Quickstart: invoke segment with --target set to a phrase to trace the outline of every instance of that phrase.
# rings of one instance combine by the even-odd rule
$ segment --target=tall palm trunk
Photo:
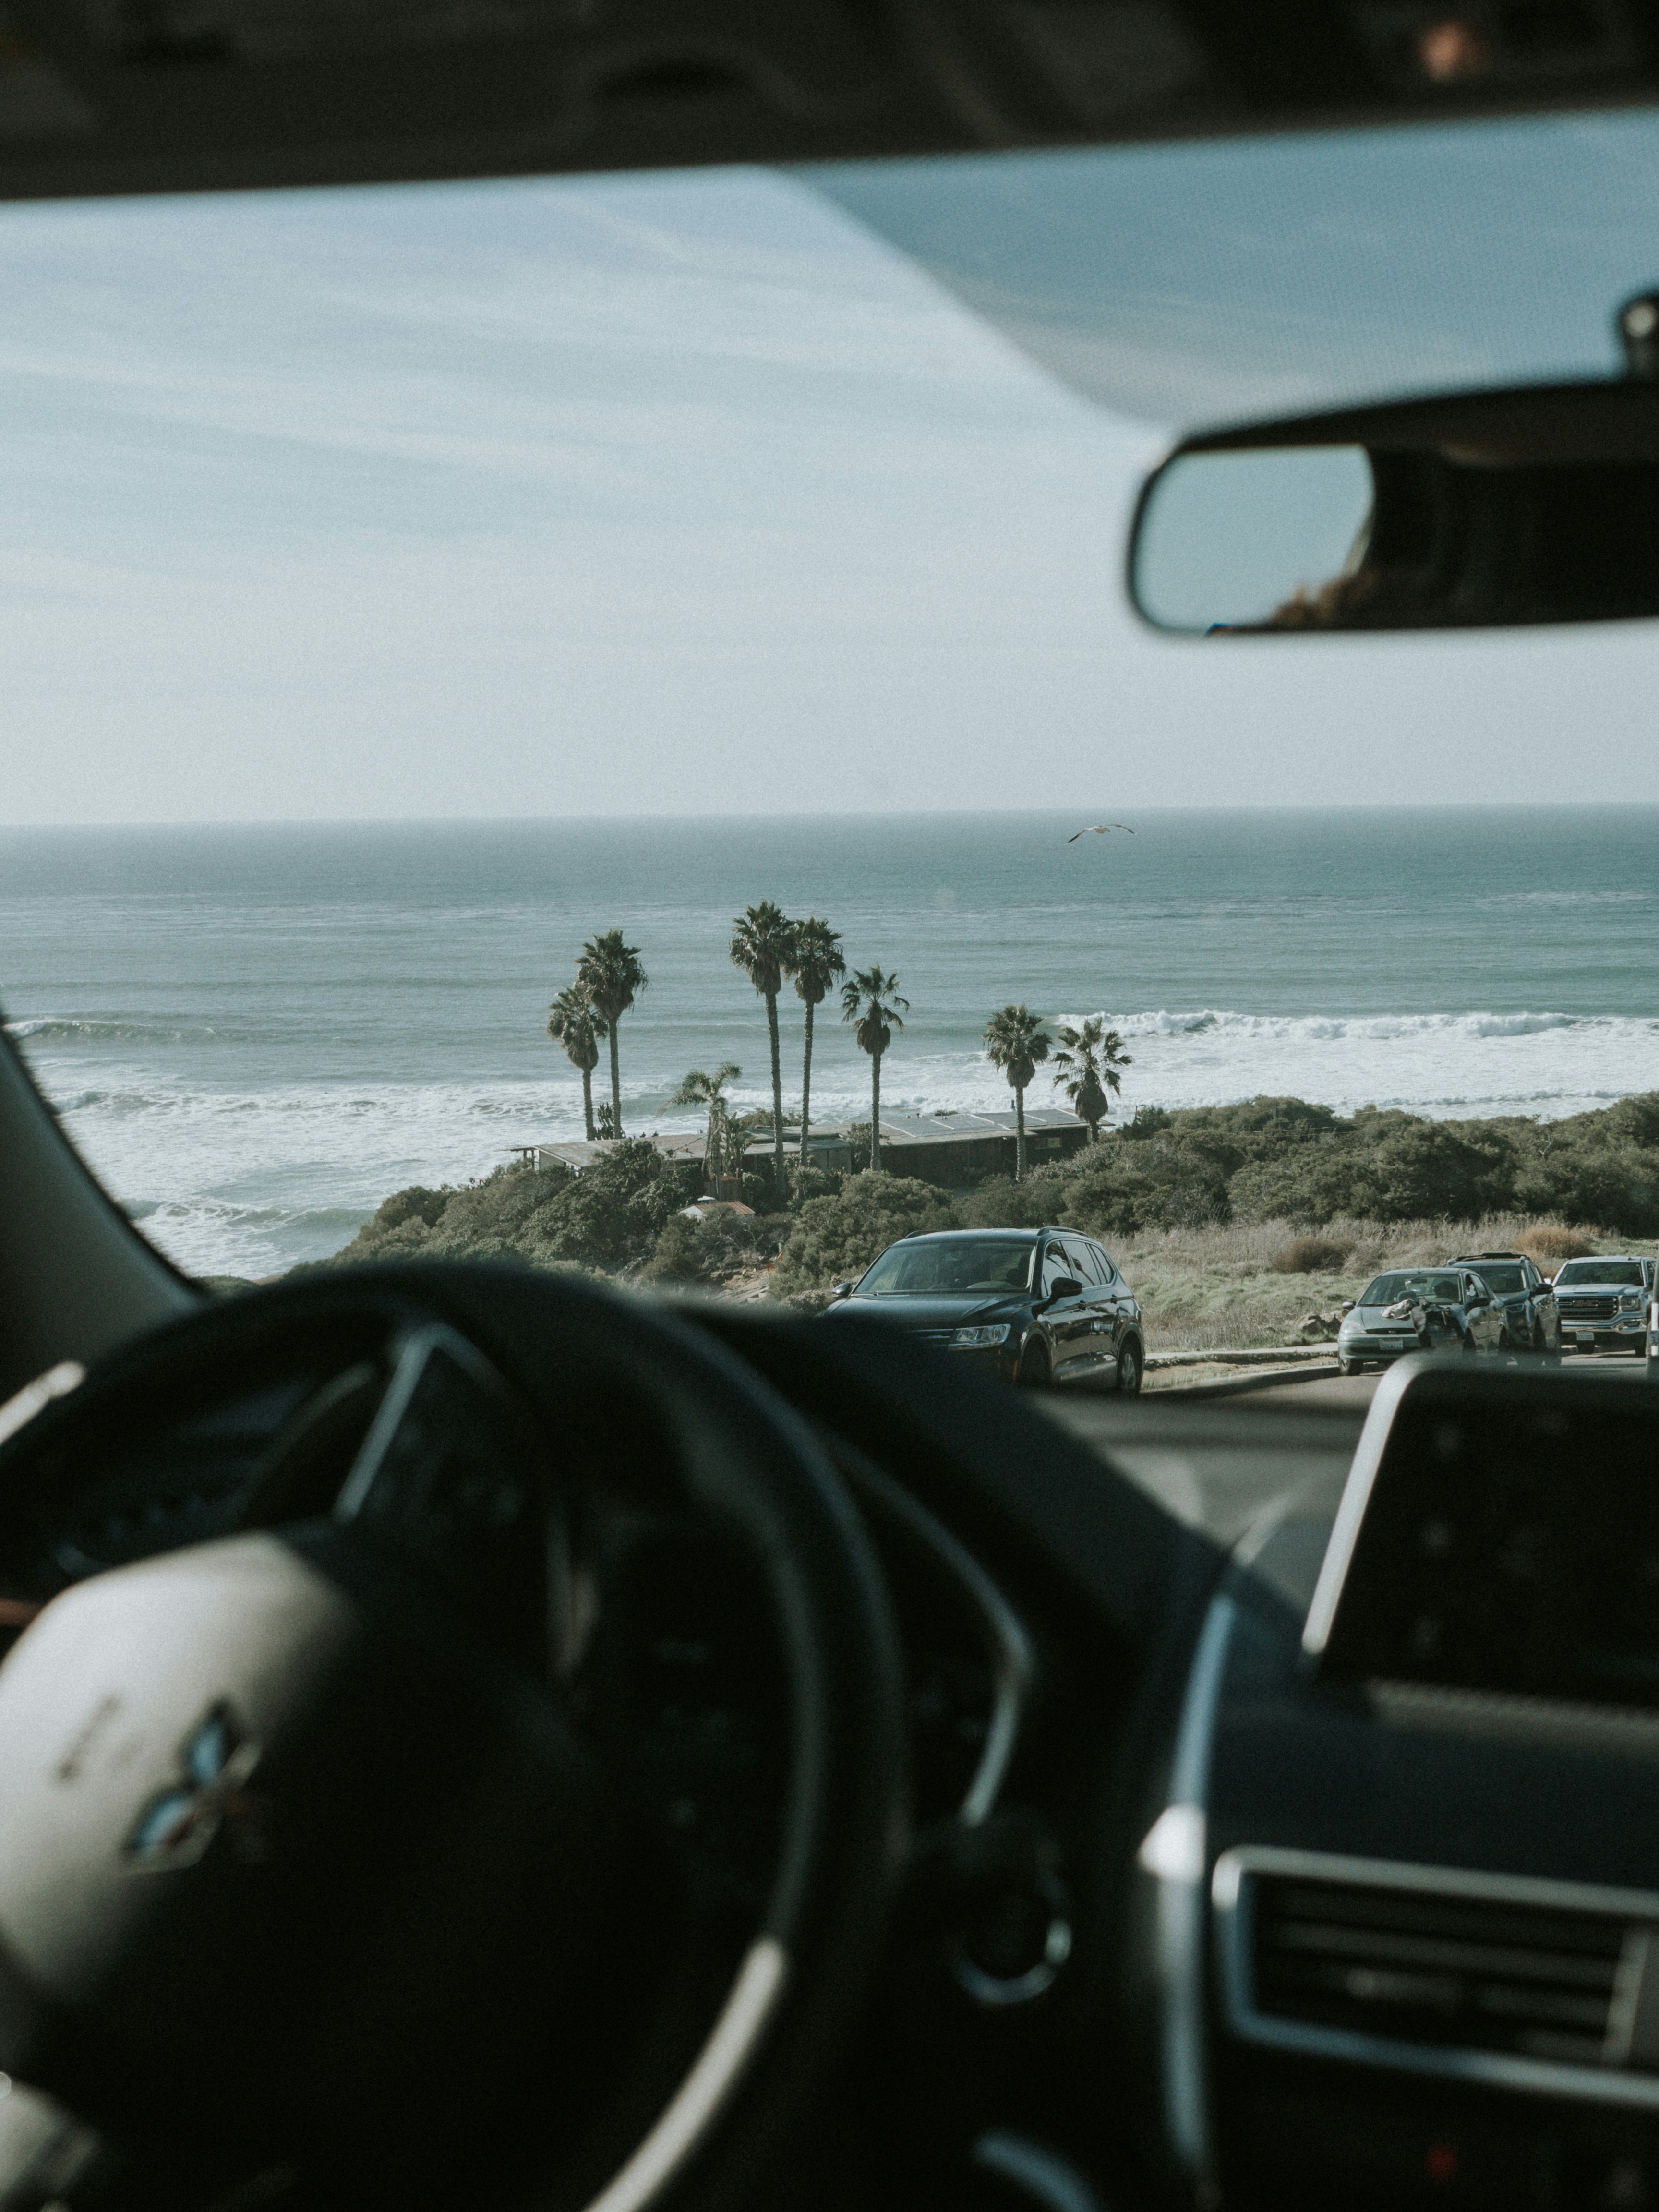
[[[1017,1145],[1016,1182],[1024,1182],[1026,1170],[1026,1135],[1024,1109],[1024,1085],[1015,1088],[1017,1122]]]
[[[613,1017],[609,1023],[609,1042],[613,1135],[620,1139],[623,1134],[621,1119],[619,1056],[617,1019]]]
[[[799,1159],[799,1167],[804,1170],[808,1164],[808,1133],[810,1123],[810,1092],[814,1024],[814,1004],[810,999],[805,1001],[802,1098]]]
[[[779,1211],[787,1209],[788,1194],[785,1164],[780,1037],[776,994],[769,990],[765,994],[769,1039],[773,1101],[775,1191]]]
[[[596,1135],[592,1101],[592,1069],[586,1065],[581,1068],[586,1135],[589,1142],[594,1141]]]
[[[880,1117],[880,1076],[881,1054],[878,1052],[872,1054],[872,1097],[871,1154],[871,1172],[878,1172],[880,1165],[879,1121]]]

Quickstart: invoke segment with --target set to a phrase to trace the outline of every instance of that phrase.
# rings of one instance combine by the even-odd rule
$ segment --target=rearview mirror
[[[1634,375],[1629,380],[1519,388],[1370,407],[1217,433],[1188,441],[1154,474],[1141,494],[1129,550],[1129,590],[1138,611],[1158,629],[1192,634],[1412,630],[1622,619],[1659,615],[1659,384]]]

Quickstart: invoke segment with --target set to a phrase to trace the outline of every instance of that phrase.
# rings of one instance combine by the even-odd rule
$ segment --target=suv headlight
[[[960,1328],[955,1331],[951,1340],[951,1348],[977,1349],[992,1347],[1006,1342],[1012,1331],[1011,1323]]]

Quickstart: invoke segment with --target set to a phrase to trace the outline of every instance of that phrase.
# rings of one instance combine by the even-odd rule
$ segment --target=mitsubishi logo
[[[201,1856],[222,1826],[228,1829],[244,1856],[263,1856],[258,1805],[243,1789],[260,1759],[259,1747],[242,1735],[228,1704],[216,1704],[194,1728],[180,1748],[181,1773],[178,1779],[149,1802],[128,1838],[125,1852],[138,1870],[165,1870],[187,1866]]]

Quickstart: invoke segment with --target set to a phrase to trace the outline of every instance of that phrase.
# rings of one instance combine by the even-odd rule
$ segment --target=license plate
[[[1579,1329],[1575,1332],[1577,1340],[1580,1346],[1593,1346],[1595,1341],[1595,1333],[1592,1330]]]
[[[1414,1340],[1402,1338],[1380,1340],[1381,1348],[1385,1351],[1393,1352],[1405,1352]]]

